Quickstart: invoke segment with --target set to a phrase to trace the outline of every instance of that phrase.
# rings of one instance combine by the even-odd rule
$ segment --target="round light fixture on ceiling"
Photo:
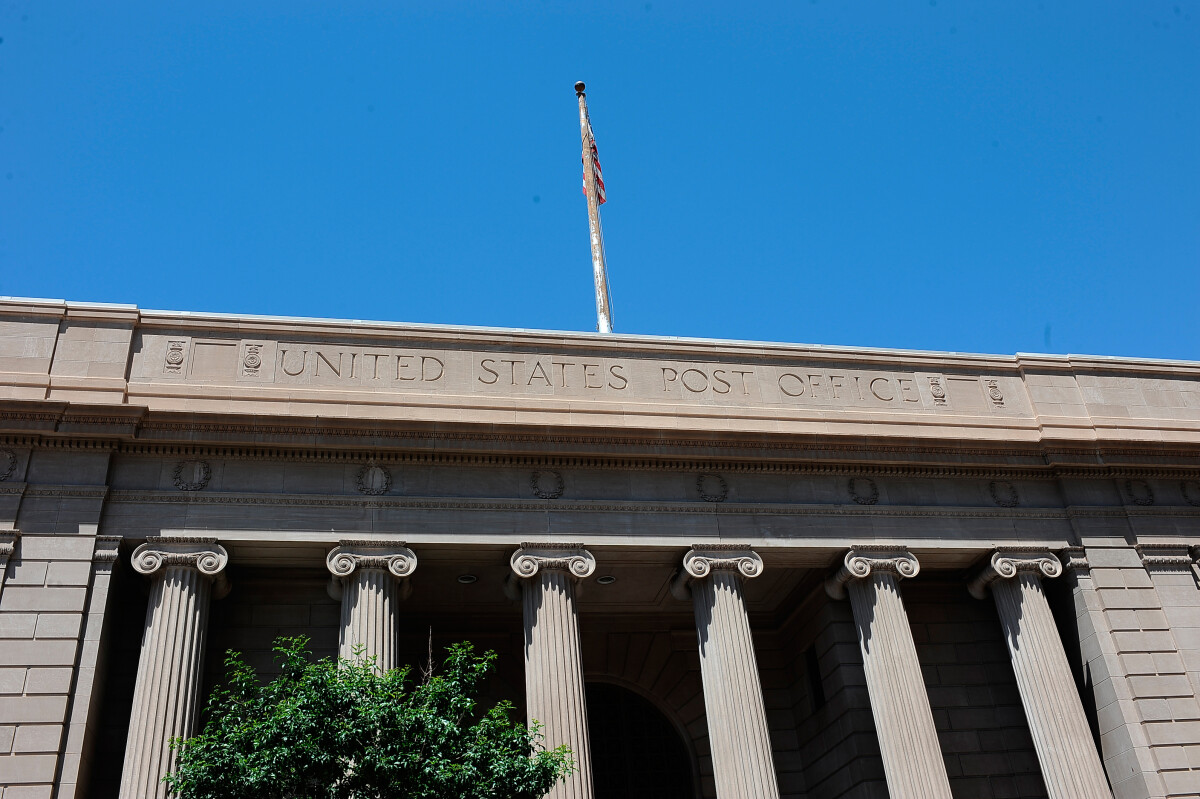
[[[457,577],[457,581],[461,584],[467,585],[475,583],[477,581],[477,577],[472,574],[462,574]]]
[[[612,584],[616,581],[616,577],[611,575],[604,575],[597,578],[597,583],[600,585],[608,585]]]

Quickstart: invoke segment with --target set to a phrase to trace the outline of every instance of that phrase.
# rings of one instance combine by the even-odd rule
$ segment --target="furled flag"
[[[598,159],[598,152],[594,135],[591,126],[589,117],[588,122],[588,136],[590,143],[592,160],[595,168],[595,176],[597,189],[598,203],[600,206],[606,202],[606,196],[605,187],[602,175],[601,165]],[[583,193],[587,196],[587,179],[586,170],[587,166],[586,159],[583,159],[584,166],[583,185]]]

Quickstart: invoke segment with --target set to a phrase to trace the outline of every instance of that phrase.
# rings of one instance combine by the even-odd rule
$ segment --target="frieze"
[[[1069,517],[1063,509],[1003,509],[926,506],[869,506],[818,504],[805,505],[790,503],[744,503],[703,505],[699,502],[673,503],[598,500],[594,501],[574,500],[566,503],[555,503],[554,510],[564,512],[592,512],[761,515],[846,516],[937,518],[1010,518],[1014,516],[1025,519],[1063,520]],[[270,495],[210,493],[194,496],[183,496],[175,493],[114,490],[108,502],[119,504],[211,504],[222,505],[383,508],[396,509],[510,511],[546,511],[545,502],[534,499],[509,499],[406,497],[365,498],[340,495]]]
[[[352,391],[471,396],[588,399],[750,407],[884,410],[938,414],[960,409],[994,407],[1006,415],[1029,412],[1028,407],[1008,408],[1022,378],[1010,376],[932,373],[886,365],[832,366],[826,363],[764,358],[749,362],[693,360],[671,354],[602,355],[489,349],[467,350],[415,345],[366,345],[317,341],[187,337],[146,331],[129,379],[131,383],[163,381],[196,384],[336,388]],[[150,367],[151,354],[162,359],[157,367]]]

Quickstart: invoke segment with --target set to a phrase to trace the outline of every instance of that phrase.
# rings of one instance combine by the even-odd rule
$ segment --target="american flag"
[[[598,159],[598,152],[594,135],[589,118],[588,121],[588,138],[590,142],[592,161],[595,166],[595,175],[598,199],[598,204],[603,205],[606,201],[606,196],[605,187],[602,175],[601,165]],[[585,157],[583,160],[584,167],[583,182],[583,193],[587,196],[587,162]]]

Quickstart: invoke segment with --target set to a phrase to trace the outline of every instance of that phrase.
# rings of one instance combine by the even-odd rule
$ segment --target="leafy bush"
[[[494,669],[495,652],[477,656],[468,642],[449,647],[443,669],[415,683],[408,667],[380,674],[371,660],[310,660],[307,638],[280,638],[274,648],[283,662],[282,674],[264,686],[238,653],[227,654],[227,684],[216,689],[209,700],[203,734],[173,743],[179,754],[178,770],[164,779],[172,792],[185,799],[536,799],[574,769],[567,747],[546,751],[537,742],[538,732],[512,719],[512,703],[502,702],[479,716],[475,697],[483,679]]]

